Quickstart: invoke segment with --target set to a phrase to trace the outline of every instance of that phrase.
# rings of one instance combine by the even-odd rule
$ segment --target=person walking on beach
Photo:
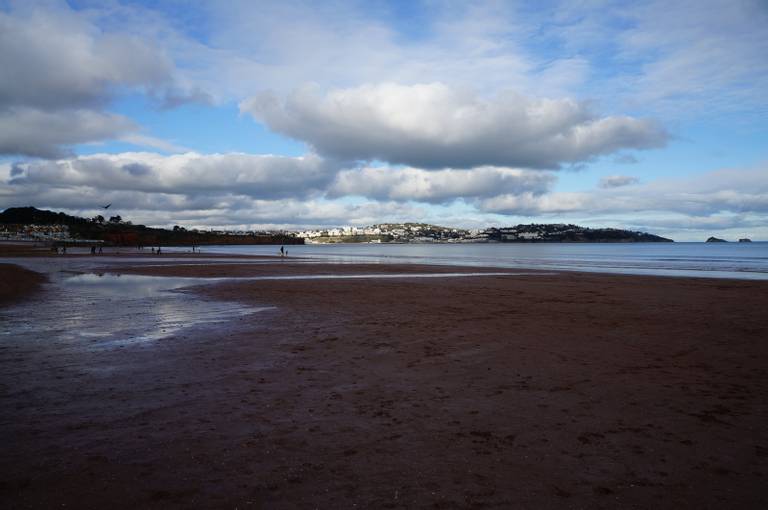
[[[285,257],[285,251],[284,246],[281,246],[280,249],[280,255],[281,257]]]

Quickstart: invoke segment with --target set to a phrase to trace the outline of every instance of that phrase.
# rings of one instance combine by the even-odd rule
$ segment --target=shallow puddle
[[[490,276],[517,276],[551,274],[553,273],[488,272],[466,272],[462,273],[403,273],[381,274],[337,274],[315,275],[285,275],[246,277],[238,278],[241,280],[314,280],[337,279],[387,279],[410,278],[454,278],[467,277]]]
[[[108,349],[147,343],[182,333],[186,329],[199,325],[226,321],[272,308],[268,307],[249,307],[236,302],[218,301],[180,290],[189,287],[230,280],[315,280],[340,279],[442,278],[525,275],[533,273],[511,272],[361,274],[282,275],[235,278],[201,278],[167,277],[95,272],[91,261],[63,260],[24,260],[25,267],[48,274],[50,283],[45,286],[45,291],[30,300],[0,310],[0,342],[11,340],[17,344],[42,341],[75,348]]]
[[[205,283],[211,281],[197,278],[171,278],[133,275],[103,274],[73,274],[61,273],[51,275],[52,281],[38,299],[23,302],[15,306],[0,310],[0,339],[13,339],[17,341],[53,341],[97,349],[117,347],[157,340],[173,335],[196,325],[221,322],[265,310],[271,307],[249,307],[238,303],[212,300],[178,291],[182,288]]]

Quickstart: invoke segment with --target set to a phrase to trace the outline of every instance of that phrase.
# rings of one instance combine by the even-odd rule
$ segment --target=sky
[[[513,1],[186,1],[0,1],[0,208],[29,205],[89,217],[105,212],[100,206],[111,203],[110,213],[146,225],[225,229],[295,229],[412,221],[467,228],[537,223],[565,223],[646,231],[681,241],[702,241],[708,237],[768,239],[768,4],[765,0]]]

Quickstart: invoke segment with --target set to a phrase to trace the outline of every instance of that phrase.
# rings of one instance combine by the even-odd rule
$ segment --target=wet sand
[[[0,263],[0,306],[23,299],[37,292],[46,280],[45,276],[36,272],[29,270],[14,264]]]
[[[277,308],[220,325],[210,325],[147,345],[76,355],[39,342],[4,342],[0,354],[1,501],[9,508],[77,507],[238,508],[765,508],[768,503],[768,364],[768,284],[760,282],[563,273],[469,278],[263,281],[235,280],[194,289],[206,296]],[[122,269],[145,274],[187,276],[452,271],[457,268],[372,265],[322,265],[280,261],[274,264],[185,266]]]
[[[197,253],[192,253],[191,249],[182,251],[170,251],[164,250],[162,255],[157,255],[152,252],[152,247],[146,247],[140,250],[135,247],[122,247],[108,246],[102,248],[103,253],[95,255],[90,253],[90,248],[86,246],[69,247],[66,254],[52,253],[52,247],[34,243],[26,243],[0,242],[0,257],[7,258],[49,258],[53,257],[57,260],[74,258],[98,260],[107,257],[138,257],[160,261],[170,258],[204,259],[213,257],[230,259],[271,260],[279,259],[278,256],[230,254],[217,254],[205,253],[205,247],[199,248]]]

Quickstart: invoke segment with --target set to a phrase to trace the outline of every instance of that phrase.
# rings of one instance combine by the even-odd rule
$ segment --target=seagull
[[[100,206],[104,209],[107,209],[112,205],[111,203],[104,206]]]

